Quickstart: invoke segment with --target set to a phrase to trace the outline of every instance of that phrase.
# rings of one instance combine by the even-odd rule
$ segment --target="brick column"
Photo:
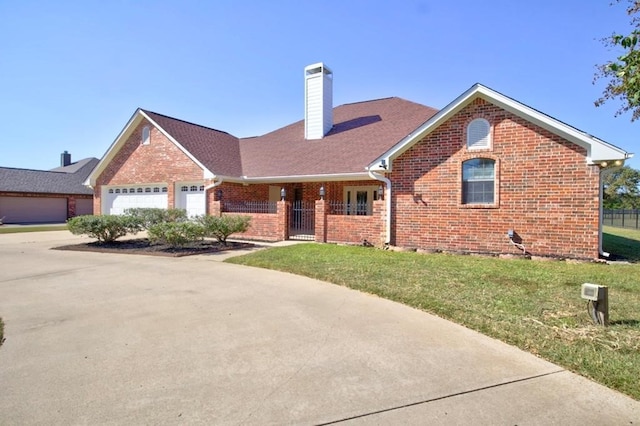
[[[216,216],[218,217],[222,215],[222,210],[221,201],[217,200],[211,200],[209,203],[209,209],[208,214],[211,216]]]
[[[323,243],[327,241],[327,223],[328,203],[324,200],[315,200],[315,236],[314,238],[315,242],[319,242]]]
[[[371,242],[380,246],[384,245],[386,237],[386,203],[382,200],[373,201],[373,210],[372,215],[377,219],[376,234],[378,240]]]
[[[67,200],[67,219],[72,218],[76,216],[76,198],[74,197],[68,197]]]
[[[290,203],[286,201],[278,201],[277,204],[277,229],[276,236],[278,241],[283,241],[289,239],[289,217]]]

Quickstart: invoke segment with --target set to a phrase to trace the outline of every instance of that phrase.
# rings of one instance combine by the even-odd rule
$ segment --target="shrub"
[[[196,219],[204,227],[204,235],[207,237],[212,237],[217,239],[217,241],[225,245],[227,244],[227,239],[231,234],[245,232],[249,227],[251,218],[248,216],[235,215],[218,217],[216,216],[208,216],[200,216]]]
[[[173,209],[151,208],[132,208],[124,210],[125,215],[137,218],[142,221],[142,226],[144,229],[148,229],[152,226],[160,223],[169,222],[179,222],[187,220],[187,212],[183,209]]]
[[[142,229],[142,223],[139,218],[130,216],[106,215],[97,216],[93,215],[85,215],[72,218],[67,222],[69,230],[75,235],[81,235],[85,234],[92,238],[96,238],[99,242],[106,243],[112,242],[129,233],[136,233]]]
[[[148,234],[149,240],[153,243],[158,243],[156,242],[167,244],[172,247],[180,247],[203,239],[204,231],[202,224],[191,222],[163,222],[151,226],[148,230]]]

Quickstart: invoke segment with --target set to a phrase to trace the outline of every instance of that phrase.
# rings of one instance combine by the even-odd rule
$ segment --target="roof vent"
[[[333,124],[332,87],[333,77],[333,73],[327,66],[322,63],[317,63],[305,67],[305,139],[321,139],[331,130]]]
[[[71,154],[69,153],[66,150],[61,154],[60,159],[60,166],[63,167],[69,166],[71,163]]]

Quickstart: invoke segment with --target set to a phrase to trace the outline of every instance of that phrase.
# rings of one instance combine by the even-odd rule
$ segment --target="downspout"
[[[390,244],[391,229],[391,181],[387,178],[382,175],[375,173],[369,169],[367,169],[369,175],[372,179],[383,182],[385,185],[385,197],[386,215],[385,222],[386,220],[385,233],[386,235],[385,240],[385,244],[388,245]]]
[[[223,179],[219,179],[216,183],[215,181],[214,183],[207,186],[206,185],[204,189],[205,191],[205,211],[207,215],[208,213],[208,206],[206,194],[208,191],[209,190],[218,186],[222,184],[223,183]]]
[[[603,251],[603,223],[604,219],[603,212],[604,178],[607,169],[599,169],[599,213],[598,236],[598,251],[601,256],[608,258],[611,254]]]

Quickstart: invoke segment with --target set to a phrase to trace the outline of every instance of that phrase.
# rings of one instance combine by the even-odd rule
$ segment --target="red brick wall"
[[[137,183],[168,183],[168,193],[169,207],[175,207],[175,182],[186,181],[203,181],[203,170],[157,129],[144,119],[136,128],[106,168],[97,179],[94,195],[94,214],[101,214],[101,202],[100,197],[102,185],[115,185]],[[150,143],[146,145],[141,145],[141,138],[142,128],[146,125],[151,126]]]
[[[498,253],[521,253],[508,242],[507,229],[513,229],[531,254],[580,258],[596,258],[598,254],[599,195],[599,171],[597,166],[588,166],[584,149],[493,105],[477,99],[394,161],[391,177],[393,183],[392,220],[395,226],[392,242],[396,245],[416,248]],[[461,204],[462,161],[476,157],[490,158],[496,160],[496,204],[488,208]],[[491,123],[492,149],[470,152],[466,147],[466,126],[472,120],[481,116]]]
[[[327,242],[337,242],[359,244],[365,240],[374,245],[378,246],[384,243],[384,201],[380,200],[373,202],[373,214],[369,216],[347,215],[326,215],[326,236]],[[315,219],[317,224],[318,218]]]

